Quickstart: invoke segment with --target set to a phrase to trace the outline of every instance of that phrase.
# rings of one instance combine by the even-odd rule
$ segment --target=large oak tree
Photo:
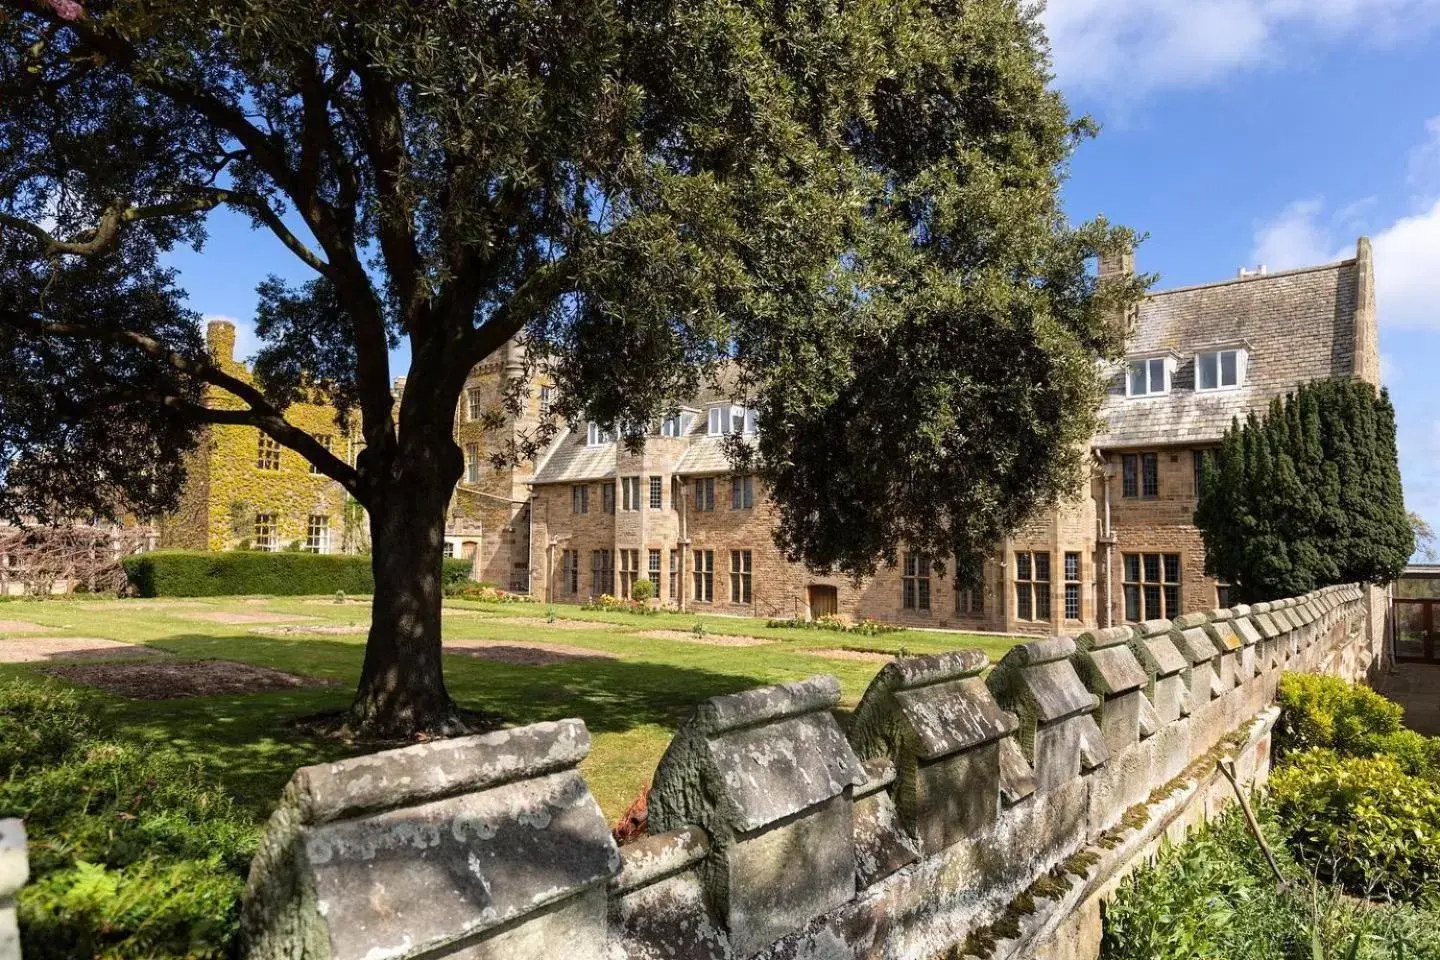
[[[642,425],[717,376],[759,410],[763,432],[751,458],[780,504],[779,542],[794,558],[859,575],[895,560],[901,544],[971,576],[985,552],[1036,507],[1074,488],[1100,389],[1095,362],[1120,340],[1113,318],[1143,290],[1143,278],[1096,282],[1087,259],[1134,238],[1102,221],[1072,227],[1057,200],[1070,150],[1092,131],[1049,87],[1047,46],[1031,6],[1014,0],[102,0],[0,0],[0,508],[43,518],[122,507],[153,515],[174,506],[184,457],[205,423],[251,424],[307,458],[369,510],[377,597],[353,719],[367,733],[398,735],[457,729],[441,671],[439,567],[446,506],[463,467],[450,424],[468,370],[518,334],[558,381],[560,418]],[[264,283],[256,386],[237,381],[210,361],[163,255],[177,244],[201,245],[208,212],[238,210],[314,274],[306,284]],[[288,403],[321,388],[358,420],[366,446],[352,468],[284,419]],[[411,359],[402,401],[392,402],[390,349],[405,339]],[[241,402],[211,409],[205,391],[227,391]],[[548,426],[511,453],[546,442]]]

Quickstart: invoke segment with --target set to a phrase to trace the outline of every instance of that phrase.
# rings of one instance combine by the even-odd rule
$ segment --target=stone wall
[[[460,957],[470,960],[691,960],[1093,956],[1100,902],[1119,876],[1162,839],[1210,816],[1226,801],[1215,761],[1228,754],[1243,781],[1258,782],[1267,774],[1275,687],[1283,671],[1322,671],[1360,680],[1378,668],[1384,638],[1372,628],[1371,595],[1359,587],[1336,587],[1293,599],[1023,643],[992,667],[977,650],[891,661],[877,674],[845,726],[836,718],[840,685],[826,676],[708,699],[678,731],[653,777],[648,837],[617,849],[577,767],[590,746],[583,723],[571,720],[391,751],[297,771],[269,825],[252,871],[243,914],[248,957],[339,960]]]

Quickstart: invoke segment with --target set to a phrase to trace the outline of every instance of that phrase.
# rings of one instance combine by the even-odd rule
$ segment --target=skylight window
[[[1244,382],[1246,359],[1246,351],[1238,348],[1202,353],[1196,356],[1196,390],[1201,391],[1209,391],[1236,388]]]

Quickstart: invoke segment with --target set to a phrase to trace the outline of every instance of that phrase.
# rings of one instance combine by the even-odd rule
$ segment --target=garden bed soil
[[[601,621],[563,619],[557,618],[553,623],[542,617],[499,616],[476,611],[456,611],[451,608],[446,608],[446,612],[455,612],[477,614],[485,619],[489,623],[498,623],[537,628],[568,630],[574,631],[604,629],[615,630],[619,625]]]
[[[545,666],[582,661],[616,659],[616,655],[610,652],[560,644],[533,644],[481,639],[457,639],[444,642],[444,652],[513,665],[536,666]]]
[[[0,663],[28,663],[61,660],[94,659],[116,659],[163,656],[166,652],[154,648],[102,638],[76,637],[29,637],[0,642]]]
[[[803,652],[813,655],[828,658],[866,662],[885,663],[895,659],[894,655],[880,651],[839,648],[806,648]]]
[[[249,632],[256,634],[279,636],[314,635],[367,635],[371,627],[367,624],[296,625],[286,624],[282,625],[253,627]]]
[[[58,628],[19,620],[0,620],[0,639],[10,635],[48,632]]]
[[[264,667],[224,660],[170,660],[143,663],[68,664],[43,668],[44,672],[74,683],[94,687],[111,694],[138,700],[167,700],[267,692],[332,685],[329,681],[295,675]]]
[[[638,635],[646,638],[666,640],[707,645],[731,647],[747,647],[772,644],[778,641],[750,636],[709,633],[697,636],[694,632],[674,630],[653,630],[642,632]]]
[[[239,625],[269,623],[291,623],[299,621],[312,621],[319,618],[309,616],[263,612],[244,613],[224,611],[197,613],[184,616],[184,620],[212,622],[230,625]]]

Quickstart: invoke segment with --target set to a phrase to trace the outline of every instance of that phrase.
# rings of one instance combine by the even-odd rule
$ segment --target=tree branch
[[[410,208],[400,191],[401,170],[405,161],[402,117],[398,96],[393,84],[362,68],[359,72],[362,95],[366,104],[365,122],[359,129],[375,175],[379,206],[377,228],[381,249],[389,268],[389,274],[401,306],[401,318],[407,332],[416,333],[422,318],[418,271],[420,260]]]
[[[364,501],[357,472],[327,449],[310,434],[287,421],[257,388],[209,362],[184,355],[153,338],[132,330],[104,330],[78,324],[47,323],[8,312],[0,314],[0,322],[38,336],[93,340],[131,346],[167,364],[173,369],[225,390],[248,404],[251,409],[240,411],[227,411],[206,407],[200,408],[179,397],[157,397],[163,404],[188,415],[203,408],[207,422],[252,425],[263,431],[280,443],[299,453],[323,473],[338,482],[358,500]]]

